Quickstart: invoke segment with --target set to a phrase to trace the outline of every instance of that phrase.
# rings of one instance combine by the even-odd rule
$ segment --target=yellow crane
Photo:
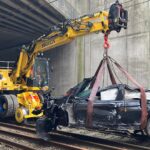
[[[38,54],[52,49],[61,45],[67,44],[77,37],[80,36],[92,33],[96,33],[101,32],[107,36],[111,31],[115,31],[120,32],[121,28],[127,28],[127,22],[128,16],[127,11],[123,9],[122,5],[117,2],[110,7],[109,12],[105,11],[102,11],[88,15],[83,16],[75,19],[69,19],[55,26],[52,26],[47,34],[42,36],[36,40],[32,42],[32,44],[27,47],[23,46],[21,50],[19,58],[16,66],[14,69],[8,68],[1,68],[0,71],[0,118],[4,118],[14,116],[17,122],[20,123],[29,118],[39,117],[43,115],[41,113],[37,115],[33,114],[33,111],[42,108],[42,96],[38,93],[43,89],[47,89],[47,84],[46,80],[48,76],[47,67],[47,61],[43,59],[36,59]],[[40,75],[44,75],[45,77],[44,79],[45,85],[40,84]],[[45,68],[43,72],[38,74],[38,70],[40,70],[40,63],[43,63],[42,69]],[[36,68],[33,66],[37,62]],[[32,83],[35,81],[35,85]],[[36,77],[35,79],[34,74]]]

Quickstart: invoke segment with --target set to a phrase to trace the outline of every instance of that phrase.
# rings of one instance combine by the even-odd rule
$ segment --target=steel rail
[[[34,148],[32,148],[28,146],[14,142],[3,138],[0,138],[0,143],[5,143],[5,144],[10,146],[11,147],[20,148],[18,149],[27,150],[37,150]]]
[[[100,133],[107,134],[115,135],[123,137],[128,137],[141,140],[148,139],[150,140],[150,137],[148,135],[142,134],[142,131],[141,134],[139,134],[134,133],[130,132],[127,130],[128,131],[124,130],[112,130],[108,129],[108,130],[99,129],[93,130],[95,129],[87,129],[87,130],[91,132],[96,131]],[[70,126],[72,127],[68,127],[71,129],[78,129],[74,126]],[[85,130],[85,128],[79,128],[84,130]],[[140,130],[139,132],[140,133]]]
[[[14,129],[21,131],[24,131],[30,133],[36,133],[36,130],[33,128],[28,127],[19,125],[6,123],[0,122],[0,126],[9,128]]]
[[[126,148],[129,149],[146,150],[150,150],[150,148],[142,146],[131,144],[118,142],[104,139],[100,138],[98,138],[90,136],[73,133],[69,133],[64,131],[55,131],[57,132],[53,132],[50,134],[51,138],[55,139],[56,137],[56,139],[61,138],[67,141],[66,137],[63,136],[69,136],[77,139],[81,142],[85,144],[86,144],[86,143],[94,146],[101,147],[105,149],[109,149],[107,148],[114,150],[114,149],[118,149],[119,150],[123,148],[126,149]],[[0,121],[0,125],[6,127],[19,130],[21,131],[25,131],[30,133],[34,133],[34,134],[36,133],[35,128],[34,130],[32,125],[32,128],[27,128],[23,126],[13,125],[15,124],[1,123]],[[59,137],[61,136],[57,134],[60,134],[64,137]]]
[[[0,122],[0,126],[2,126],[7,128],[16,129],[14,130],[24,131],[26,132],[35,134],[36,133],[35,129],[23,127],[24,126],[20,126],[12,124],[4,123]],[[91,148],[92,146],[97,147],[99,147],[104,149],[117,150],[122,150],[122,148],[115,147],[111,146],[98,143],[89,142],[88,140],[88,142],[86,141],[87,142],[78,139],[78,144],[79,142],[85,145],[90,144]],[[50,136],[51,138],[57,140],[55,139],[59,140],[62,139],[64,141],[68,141],[68,137],[64,137],[61,133],[61,135],[59,135],[54,132],[53,131],[51,135],[50,133]],[[0,131],[1,133],[1,129]],[[77,139],[76,140],[77,142]]]
[[[88,147],[93,147],[105,149],[108,150],[106,149],[115,150],[122,150],[122,148],[120,148],[113,146],[103,144],[91,142],[89,141],[83,141],[79,139],[70,139],[70,135],[69,138],[69,143],[66,144],[69,145],[70,145],[70,141],[72,143],[76,142],[74,143],[79,143],[83,145],[86,145]],[[31,134],[31,133],[35,134],[36,133],[35,129],[26,128],[24,127],[12,124],[4,123],[0,122],[0,126],[7,128],[15,129],[16,130],[23,131],[27,132]],[[50,135],[51,140],[50,141],[50,142],[55,141],[59,142],[60,144],[60,141],[64,141],[65,144],[67,140],[68,142],[68,137],[65,136],[61,134],[58,134],[54,132],[53,131]],[[1,132],[1,128],[0,130],[0,134],[2,132],[5,132],[6,135],[6,133],[3,129]],[[11,134],[13,134],[15,133],[10,132],[8,133],[10,134],[13,136],[15,136]],[[83,150],[85,149],[86,150],[86,148],[78,148]],[[19,136],[17,135],[16,135],[17,137]],[[24,137],[27,138],[29,137]],[[31,138],[30,136],[29,139]]]
[[[111,146],[112,145],[118,147],[126,148],[129,149],[144,150],[150,150],[150,148],[148,147],[141,146],[127,143],[118,142],[106,139],[100,138],[84,135],[79,134],[75,133],[71,133],[63,131],[55,131],[58,133],[64,135],[70,136],[81,139],[81,140],[94,142],[97,143],[103,143]]]
[[[46,144],[51,145],[58,147],[61,147],[65,149],[72,150],[88,150],[85,148],[81,147],[72,145],[67,143],[67,144],[62,142],[54,141],[56,140],[45,141],[35,136],[37,135],[33,134],[30,133],[30,135],[26,135],[23,133],[17,133],[10,131],[8,131],[8,127],[4,127],[3,127],[3,130],[1,127],[0,129],[0,133],[5,134],[6,136],[6,134],[11,136],[24,139],[33,141],[37,143],[38,141],[38,143],[42,142],[42,144]],[[12,125],[11,128],[12,130]],[[2,128],[2,124],[1,126]],[[5,130],[4,128],[6,128]]]

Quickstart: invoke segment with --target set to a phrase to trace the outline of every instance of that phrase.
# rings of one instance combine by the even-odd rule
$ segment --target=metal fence
[[[14,68],[15,62],[16,61],[0,61],[0,68],[3,69],[7,69],[5,68],[10,69]]]

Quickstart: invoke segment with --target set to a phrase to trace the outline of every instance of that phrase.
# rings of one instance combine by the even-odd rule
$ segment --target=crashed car
[[[138,89],[132,88],[125,84],[115,84],[103,89],[99,89],[96,95],[94,103],[93,108],[92,129],[106,129],[125,130],[129,129],[135,131],[140,130],[140,119],[141,115],[140,96],[140,90]],[[56,98],[50,98],[45,102],[45,106],[44,110],[45,114],[45,117],[37,121],[37,130],[40,132],[49,132],[56,128],[59,124],[65,126],[72,125],[78,127],[86,127],[87,109],[88,101],[91,91],[91,87],[90,89],[92,78],[87,78],[83,80],[83,81],[72,88],[62,97]],[[145,93],[146,93],[148,112],[148,117],[150,114],[150,91],[146,89]],[[145,130],[150,137],[150,120],[148,118],[147,126]]]

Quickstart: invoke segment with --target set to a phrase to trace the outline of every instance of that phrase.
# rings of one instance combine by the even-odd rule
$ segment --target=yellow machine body
[[[38,87],[27,86],[25,82],[22,82],[22,84],[17,83],[13,83],[15,82],[11,79],[13,78],[10,78],[10,73],[11,75],[12,71],[11,69],[0,69],[0,74],[2,78],[0,78],[0,91],[11,91],[15,90],[19,91],[23,90],[30,91],[38,91],[41,89]]]
[[[34,115],[32,112],[36,109],[41,109],[42,105],[41,100],[39,96],[36,91],[38,91],[41,89],[38,87],[29,87],[25,84],[14,84],[12,80],[9,75],[12,71],[13,70],[7,69],[0,69],[0,74],[2,78],[0,80],[0,91],[2,91],[2,93],[8,92],[13,93],[13,91],[18,91],[25,90],[25,92],[21,92],[20,94],[15,94],[17,99],[18,104],[19,103],[18,107],[19,106],[16,110],[15,114],[15,118],[18,123],[22,123],[25,119],[31,118],[35,118],[40,117],[44,114],[43,113],[37,114],[39,115]],[[3,106],[4,109],[7,109],[8,105],[7,103],[4,103]],[[31,92],[28,92],[29,91]]]
[[[17,98],[20,105],[24,107],[20,107],[16,110],[15,117],[17,121],[17,122],[21,123],[24,119],[33,118],[39,117],[43,115],[43,113],[38,114],[40,115],[35,115],[32,113],[36,108],[36,110],[41,109],[42,105],[41,101],[37,93],[33,92],[24,92],[22,93],[17,95]]]
[[[9,69],[0,69],[1,78],[3,79],[0,79],[0,90],[14,90],[16,86],[17,89],[17,85],[14,85],[9,75],[9,73],[12,71]]]

